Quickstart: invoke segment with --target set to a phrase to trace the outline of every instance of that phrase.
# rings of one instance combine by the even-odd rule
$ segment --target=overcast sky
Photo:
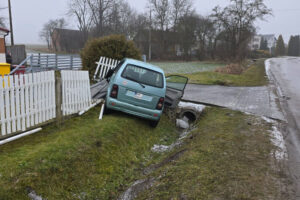
[[[54,19],[62,17],[66,17],[66,11],[69,0],[11,0],[12,6],[14,31],[15,37],[15,43],[30,44],[39,44],[43,42],[39,38],[39,33],[44,23],[50,19]],[[300,0],[264,0],[269,8],[273,9],[274,16],[268,17],[267,22],[259,22],[256,24],[259,28],[258,33],[263,34],[277,34],[275,35],[283,34],[285,40],[288,40],[290,35],[300,34],[300,28],[299,24],[300,14]],[[222,7],[228,4],[229,0],[194,0],[194,4],[195,8],[200,15],[208,15],[214,7],[218,5]],[[146,6],[147,0],[127,0],[137,11],[143,11]],[[0,0],[0,7],[7,7],[7,0]],[[8,18],[8,14],[7,10],[1,10],[0,15]],[[69,28],[77,29],[71,22]]]

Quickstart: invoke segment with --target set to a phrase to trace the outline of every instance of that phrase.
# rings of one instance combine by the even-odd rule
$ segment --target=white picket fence
[[[15,75],[0,77],[0,139],[5,138],[15,133],[22,132],[56,118],[56,96],[55,71],[43,72],[31,73],[23,75]],[[91,96],[89,76],[87,71],[61,71],[62,99],[61,109],[64,116],[74,114],[86,109],[91,106],[92,101]]]
[[[90,83],[88,71],[78,71],[64,70],[66,71],[61,71],[62,85],[62,111],[64,116],[69,115],[80,112],[86,108],[91,106],[91,101],[92,103],[91,96]]]
[[[5,136],[20,131],[25,131],[29,128],[50,120],[56,117],[55,107],[55,76],[54,71],[50,71],[46,72],[42,72],[31,74],[8,76],[0,77],[0,116],[1,136]]]
[[[120,61],[118,60],[113,59],[105,57],[100,57],[100,58],[99,62],[96,62],[97,66],[93,79],[97,81],[102,80],[106,75],[110,69],[114,69]]]

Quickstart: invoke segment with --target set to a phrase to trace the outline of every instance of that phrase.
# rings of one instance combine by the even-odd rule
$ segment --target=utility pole
[[[152,45],[151,42],[152,44],[151,37],[152,33],[151,35],[152,27],[152,20],[151,11],[151,7],[150,9],[150,20],[149,35],[149,55],[148,60],[151,61],[152,49]]]
[[[11,2],[12,1],[8,0],[9,14],[10,26],[10,30],[11,42],[11,46],[14,46],[14,37],[13,34],[14,36],[13,32],[13,28],[12,17],[11,6]]]

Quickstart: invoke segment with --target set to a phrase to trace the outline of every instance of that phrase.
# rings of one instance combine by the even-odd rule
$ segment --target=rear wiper
[[[143,88],[145,88],[145,84],[144,86],[143,84],[138,82]]]
[[[125,78],[135,82],[139,84],[144,88],[145,88],[145,85],[144,85],[136,80],[132,78],[126,76]]]

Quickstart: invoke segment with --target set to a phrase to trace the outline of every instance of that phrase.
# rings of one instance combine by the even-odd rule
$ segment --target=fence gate
[[[64,116],[69,115],[80,112],[81,111],[90,106],[92,102],[91,98],[90,83],[88,71],[79,71],[63,70],[65,71],[61,71],[62,89],[62,111]]]
[[[30,128],[52,119],[56,117],[55,104],[55,76],[54,71],[50,71],[46,72],[42,72],[22,75],[15,75],[0,77],[0,120],[1,132],[0,137],[6,137],[7,135],[21,131],[25,131]]]

